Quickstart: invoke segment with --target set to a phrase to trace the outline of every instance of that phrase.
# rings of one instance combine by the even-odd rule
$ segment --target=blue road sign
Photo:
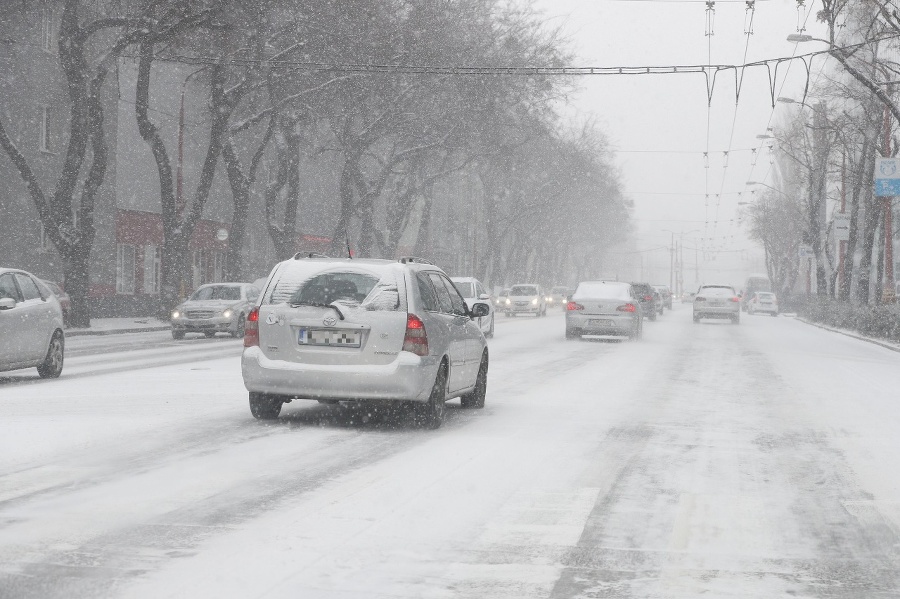
[[[896,158],[877,158],[875,168],[875,195],[882,197],[900,195],[900,159]]]

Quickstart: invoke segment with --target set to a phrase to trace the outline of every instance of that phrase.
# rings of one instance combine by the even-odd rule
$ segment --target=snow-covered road
[[[742,325],[691,322],[689,306],[678,305],[655,323],[646,323],[644,342],[564,341],[561,312],[542,319],[497,319],[486,409],[463,411],[452,401],[447,420],[439,431],[418,430],[399,413],[370,414],[348,407],[294,401],[273,424],[251,419],[239,369],[239,341],[222,339],[182,345],[139,340],[72,352],[61,380],[32,382],[30,371],[0,379],[0,598],[190,597],[453,598],[609,597],[900,597],[900,354],[788,319],[744,316]]]

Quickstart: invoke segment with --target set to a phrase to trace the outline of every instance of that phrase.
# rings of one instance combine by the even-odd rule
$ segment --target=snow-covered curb
[[[148,332],[169,330],[171,325],[156,318],[149,317],[145,318],[108,318],[92,319],[90,328],[84,329],[65,329],[66,337],[96,335],[105,335]]]
[[[797,316],[796,319],[810,325],[860,340],[875,344],[895,352],[900,352],[900,344],[873,338],[862,335],[853,331],[833,327],[811,321],[803,317]]]

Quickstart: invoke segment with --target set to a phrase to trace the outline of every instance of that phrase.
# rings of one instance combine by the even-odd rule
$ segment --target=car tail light
[[[573,301],[569,301],[567,304],[566,308],[568,311],[583,310],[584,308],[585,307]]]
[[[698,296],[694,298],[694,299],[695,302],[699,302],[706,301],[706,298],[701,296]]]
[[[730,301],[735,302],[739,302],[742,300],[738,297],[732,297]]]
[[[427,356],[429,351],[426,330],[423,322],[420,318],[413,314],[408,314],[406,331],[403,343],[402,350],[407,351],[420,356]]]
[[[654,298],[650,295],[646,295],[642,298],[646,301],[650,301]]]
[[[621,305],[616,308],[617,311],[628,312],[634,312],[636,311],[636,307],[634,304],[628,303],[627,304]]]
[[[249,313],[245,321],[244,340],[244,347],[259,347],[259,329],[258,325],[259,315],[259,307],[254,307]]]

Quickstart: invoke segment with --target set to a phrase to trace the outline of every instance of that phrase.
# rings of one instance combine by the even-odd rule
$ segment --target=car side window
[[[248,287],[246,293],[248,302],[255,302],[259,296],[260,290],[255,287]]]
[[[439,274],[435,273],[429,273],[429,277],[434,287],[435,292],[436,292],[441,312],[452,314],[453,312],[453,306],[449,292],[445,286]]]
[[[416,279],[424,310],[432,312],[436,312],[440,311],[438,300],[433,287],[429,279],[426,275],[420,273],[416,275]]]
[[[476,282],[476,298],[480,298],[483,295],[485,295],[485,291],[480,282]]]
[[[24,301],[39,299],[43,299],[37,286],[31,278],[27,275],[16,273],[15,276],[22,294]]]
[[[451,303],[451,313],[457,315],[464,316],[468,313],[465,301],[459,292],[455,287],[450,280],[444,277],[440,277],[449,294]]]
[[[16,301],[17,303],[22,301],[22,299],[11,272],[6,274],[0,275],[0,299],[6,298],[10,298]]]

